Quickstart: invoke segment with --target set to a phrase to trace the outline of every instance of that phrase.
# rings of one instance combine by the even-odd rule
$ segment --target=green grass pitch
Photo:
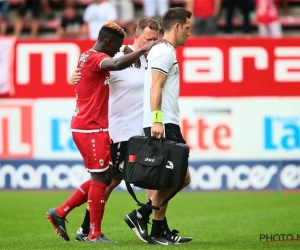
[[[75,249],[115,249],[128,250],[161,249],[165,248],[172,249],[255,249],[300,249],[300,241],[284,241],[270,242],[260,241],[260,234],[274,235],[279,234],[291,234],[295,238],[300,237],[300,193],[251,192],[182,192],[170,201],[167,217],[171,228],[179,230],[181,235],[194,237],[194,242],[177,246],[169,246],[147,245],[140,241],[128,227],[123,220],[124,215],[132,211],[136,206],[135,202],[127,192],[113,192],[107,204],[102,227],[104,233],[109,237],[119,242],[116,244],[103,244],[75,242],[74,238],[76,230],[81,224],[85,210],[85,205],[75,209],[68,215],[67,227],[71,242],[63,242],[60,237],[56,235],[51,225],[44,217],[46,210],[61,204],[73,191],[12,191],[0,190],[0,249],[47,249],[52,250]],[[138,199],[144,200],[145,192],[137,192]]]

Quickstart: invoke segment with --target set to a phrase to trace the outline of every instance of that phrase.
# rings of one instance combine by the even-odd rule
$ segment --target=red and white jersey
[[[104,129],[108,129],[108,112],[109,90],[110,72],[105,70],[101,70],[99,66],[104,59],[111,58],[107,54],[90,49],[81,55],[77,67],[80,68],[81,74],[81,79],[75,88],[76,98],[76,109],[71,122],[71,127],[72,131],[77,130],[84,130],[76,132],[88,132],[89,130]]]
[[[275,4],[273,0],[256,0],[256,9],[257,23],[260,24],[269,24],[277,20],[278,20],[278,11]]]

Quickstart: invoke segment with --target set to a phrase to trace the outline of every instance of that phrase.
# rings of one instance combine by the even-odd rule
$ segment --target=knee
[[[104,183],[107,187],[108,186],[110,185],[112,181],[112,177],[109,173],[109,171],[104,171],[106,172],[95,173],[91,173],[91,177],[92,181]]]

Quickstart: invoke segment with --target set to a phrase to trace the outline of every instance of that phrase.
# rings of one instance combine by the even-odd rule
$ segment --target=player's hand
[[[81,74],[80,69],[77,68],[72,74],[70,80],[73,85],[77,85],[79,81],[81,78]]]
[[[168,42],[164,39],[159,39],[157,40],[152,42],[148,44],[143,47],[142,46],[142,50],[144,50],[144,53],[150,52],[149,51],[153,46],[158,44],[161,43],[166,42],[164,43]]]
[[[162,123],[153,123],[151,129],[151,137],[153,137],[159,139],[163,136],[164,130]]]

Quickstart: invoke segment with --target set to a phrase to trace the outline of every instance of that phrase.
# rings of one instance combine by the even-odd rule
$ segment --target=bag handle
[[[177,189],[166,198],[159,206],[155,206],[143,203],[140,202],[137,198],[130,184],[125,180],[125,183],[128,191],[133,198],[137,203],[138,206],[144,207],[155,210],[160,210],[160,207],[164,206],[167,202],[175,196],[181,189],[181,187]]]
[[[159,138],[161,139],[154,139],[158,141],[158,148],[161,149],[163,148],[162,144],[163,146],[163,137]],[[146,141],[144,145],[149,146],[150,146],[152,141],[154,137],[149,136]]]

